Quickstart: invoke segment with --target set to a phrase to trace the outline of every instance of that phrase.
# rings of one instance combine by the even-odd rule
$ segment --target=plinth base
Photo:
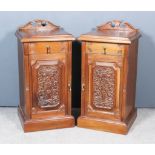
[[[37,131],[53,129],[64,128],[74,127],[75,123],[75,122],[73,117],[69,115],[63,116],[57,116],[44,119],[34,119],[26,120],[21,109],[19,107],[18,109],[18,114],[20,118],[21,123],[24,130],[24,132],[28,132]]]
[[[135,108],[135,111],[130,114],[128,118],[127,118],[125,122],[111,120],[95,118],[86,116],[81,116],[78,118],[77,125],[78,127],[87,128],[91,129],[104,131],[116,133],[121,134],[127,134],[137,115],[137,111]]]

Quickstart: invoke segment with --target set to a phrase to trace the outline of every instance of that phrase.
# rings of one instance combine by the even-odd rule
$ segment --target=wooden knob
[[[72,91],[71,87],[71,83],[68,83],[68,87],[70,92]]]
[[[85,85],[86,84],[82,83],[82,91],[86,90],[85,89]]]
[[[104,53],[106,56],[106,48],[104,48]]]
[[[49,46],[45,47],[47,48],[47,54],[51,54],[51,47]]]

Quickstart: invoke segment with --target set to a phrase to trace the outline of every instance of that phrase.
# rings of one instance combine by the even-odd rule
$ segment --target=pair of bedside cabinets
[[[88,33],[80,36],[78,40],[82,42],[82,54],[81,77],[81,114],[77,121],[77,126],[80,127],[106,131],[122,134],[126,134],[136,117],[137,111],[135,105],[136,76],[137,64],[138,42],[140,35],[139,31],[129,24],[115,20],[106,23],[100,26]],[[72,65],[71,61],[72,57],[72,41],[76,39],[70,34],[66,33],[61,27],[57,26],[50,22],[45,20],[34,20],[19,28],[16,33],[18,40],[19,75],[20,83],[20,102],[18,110],[19,115],[23,128],[25,132],[60,128],[73,127],[75,123],[74,117],[71,114],[72,73]]]

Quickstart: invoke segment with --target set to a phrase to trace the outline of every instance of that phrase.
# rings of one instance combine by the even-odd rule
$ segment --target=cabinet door
[[[113,55],[107,55],[99,53],[86,53],[83,60],[84,66],[83,73],[82,73],[84,76],[83,80],[82,103],[85,109],[84,114],[91,117],[95,117],[108,119],[121,119],[121,95],[122,91],[121,86],[123,59],[123,58],[120,54],[119,56]]]
[[[68,81],[67,80],[67,74],[66,57],[65,53],[57,53],[55,54],[45,54],[31,55],[30,58],[31,76],[32,96],[32,118],[40,118],[44,117],[61,115],[65,115],[67,106],[67,102],[68,98],[67,99],[68,94],[68,90],[67,85]]]

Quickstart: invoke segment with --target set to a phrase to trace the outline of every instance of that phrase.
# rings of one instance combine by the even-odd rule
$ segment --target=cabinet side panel
[[[27,119],[31,117],[31,113],[30,108],[31,104],[30,89],[30,85],[29,72],[30,72],[28,68],[29,68],[29,55],[27,54],[28,52],[28,44],[26,43],[21,43],[19,39],[18,41],[18,60],[19,64],[18,62],[19,70],[19,83],[20,99],[20,106],[22,110],[22,111],[24,114],[25,119]]]
[[[72,95],[71,97],[72,93],[71,95],[72,89],[72,43],[70,40],[68,43],[68,49],[67,53],[68,61],[67,60],[68,73],[67,77],[68,83],[68,95],[67,110],[67,114],[69,114],[70,116],[71,112],[71,108],[72,106],[71,99]]]
[[[127,82],[127,88],[126,105],[126,111],[125,109],[126,113],[125,116],[128,117],[128,116],[135,108],[135,101],[136,89],[136,85],[137,69],[137,62],[138,46],[138,40],[134,40],[136,41],[133,41],[131,45],[130,45],[128,49],[129,49],[128,61],[128,65]]]
[[[20,104],[19,102],[20,107],[23,111],[25,114],[25,106],[24,99],[25,101],[24,92],[24,55],[23,51],[24,53],[23,49],[23,45],[20,41],[19,39],[18,42],[18,61],[19,75],[19,86],[20,100]]]
[[[85,89],[85,85],[86,81],[89,81],[87,80],[86,79],[86,61],[87,63],[86,50],[85,52],[86,48],[86,42],[82,42],[82,52],[81,57],[82,57],[81,72],[81,116],[85,115],[86,113],[85,112],[86,106],[85,101],[86,103],[85,99],[86,101]]]

